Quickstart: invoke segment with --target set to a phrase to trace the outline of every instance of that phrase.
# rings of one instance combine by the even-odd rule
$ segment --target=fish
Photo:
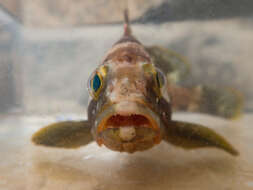
[[[101,62],[90,76],[88,82],[88,89],[91,99],[88,105],[87,112],[87,120],[75,121],[64,121],[51,124],[37,131],[31,138],[32,142],[36,145],[59,148],[78,148],[86,145],[94,141],[100,146],[104,146],[114,151],[131,153],[148,150],[164,141],[168,143],[187,150],[199,148],[210,147],[218,148],[227,152],[234,156],[240,154],[226,139],[208,127],[198,124],[182,121],[172,120],[172,104],[170,96],[168,92],[168,80],[162,69],[157,66],[143,44],[132,34],[127,9],[124,13],[124,31],[122,36],[112,47],[107,53]]]

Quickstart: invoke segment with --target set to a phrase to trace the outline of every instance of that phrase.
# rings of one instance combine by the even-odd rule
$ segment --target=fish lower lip
[[[140,150],[144,150],[149,148],[156,144],[158,144],[160,141],[159,131],[155,131],[152,129],[139,126],[137,127],[132,126],[128,126],[126,127],[112,128],[108,128],[102,131],[99,136],[100,143],[99,145],[103,144],[107,147],[113,150],[124,152],[128,152],[131,153]],[[133,134],[131,133],[134,132]]]

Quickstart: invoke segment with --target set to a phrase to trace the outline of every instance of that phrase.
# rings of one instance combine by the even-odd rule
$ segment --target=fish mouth
[[[104,144],[104,145],[113,150],[127,152],[134,152],[138,150],[144,150],[149,148],[156,144],[159,144],[161,140],[161,133],[160,120],[158,116],[149,108],[145,104],[134,102],[122,102],[109,106],[101,112],[96,121],[96,131],[95,129],[97,143],[100,145]]]

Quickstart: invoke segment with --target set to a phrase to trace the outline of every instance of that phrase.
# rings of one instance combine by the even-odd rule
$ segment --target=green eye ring
[[[88,81],[88,89],[91,96],[96,100],[97,100],[102,89],[104,85],[104,79],[107,73],[107,68],[106,66],[102,66],[98,68],[91,76]]]
[[[88,83],[90,95],[95,99],[97,99],[99,95],[103,85],[103,80],[102,75],[98,72],[96,71],[91,77],[89,81],[89,85]]]

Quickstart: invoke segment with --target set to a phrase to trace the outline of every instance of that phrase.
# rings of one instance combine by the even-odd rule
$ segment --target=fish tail
[[[131,36],[131,32],[132,34],[131,29],[129,22],[129,12],[127,8],[124,10],[124,36]]]

